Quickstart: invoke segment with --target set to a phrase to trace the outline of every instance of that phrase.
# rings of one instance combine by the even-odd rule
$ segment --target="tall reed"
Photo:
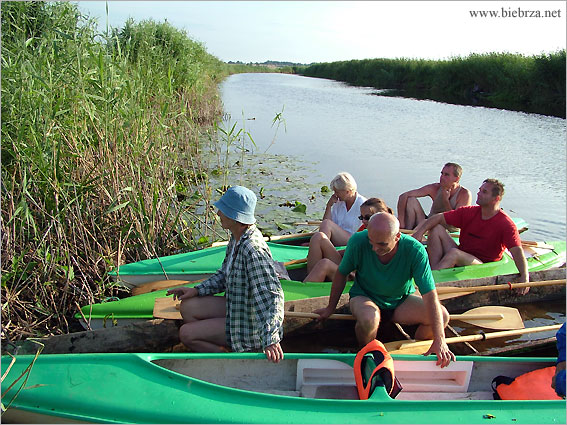
[[[314,64],[306,67],[295,67],[295,72],[307,76],[332,79],[356,85],[374,87],[380,89],[394,89],[396,93],[407,96],[427,98],[451,103],[480,105],[556,116],[565,118],[566,51],[562,50],[556,52],[527,57],[519,54],[504,53],[472,54],[467,57],[455,57],[448,60],[400,59],[376,59],[356,60]]]
[[[206,173],[200,162],[202,145],[222,111],[216,84],[228,74],[227,67],[184,33],[165,23],[129,21],[121,30],[113,30],[108,34],[96,34],[96,23],[79,12],[75,4],[64,2],[2,2],[2,199],[1,212],[2,240],[2,337],[10,339],[67,332],[74,327],[68,320],[80,306],[119,292],[105,274],[116,265],[196,247],[204,235],[211,238],[214,231],[207,223],[211,213],[208,205],[211,189],[198,178]],[[198,203],[205,206],[203,215],[195,212]]]

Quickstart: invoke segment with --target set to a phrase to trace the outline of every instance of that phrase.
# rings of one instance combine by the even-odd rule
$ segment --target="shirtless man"
[[[413,229],[427,218],[437,213],[453,210],[460,207],[470,205],[472,198],[471,192],[459,184],[460,178],[462,174],[462,167],[455,163],[446,163],[442,169],[439,183],[434,183],[426,185],[420,188],[408,191],[400,195],[397,206],[399,222],[402,229]],[[434,201],[429,214],[427,217],[417,198],[428,196]]]

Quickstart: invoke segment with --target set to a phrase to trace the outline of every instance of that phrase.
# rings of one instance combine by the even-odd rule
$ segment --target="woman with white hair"
[[[352,175],[347,172],[340,172],[331,180],[330,187],[334,192],[327,203],[322,223],[318,231],[311,239],[315,238],[326,237],[332,242],[334,246],[340,246],[345,245],[352,234],[356,232],[363,222],[359,218],[360,206],[366,201],[365,197],[357,193],[357,185]]]

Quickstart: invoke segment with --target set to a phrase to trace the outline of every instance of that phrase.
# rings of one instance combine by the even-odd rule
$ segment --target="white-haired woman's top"
[[[368,199],[357,192],[355,201],[348,212],[344,201],[339,201],[333,204],[331,208],[331,220],[344,230],[351,234],[355,233],[363,222],[358,218],[360,215],[360,206]]]

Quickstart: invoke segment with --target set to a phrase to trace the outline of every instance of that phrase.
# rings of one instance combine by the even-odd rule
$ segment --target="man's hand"
[[[424,232],[422,231],[415,231],[410,235],[414,238],[420,242],[423,242],[424,234]]]
[[[332,314],[333,314],[335,309],[328,306],[327,307],[315,310],[313,313],[317,314],[321,317],[316,320],[321,321],[325,320]]]
[[[173,288],[168,290],[166,294],[167,296],[172,295],[174,299],[181,300],[189,299],[198,295],[198,290],[192,287],[191,288],[185,287],[181,287],[179,288]]]
[[[435,339],[432,344],[428,351],[424,355],[426,356],[435,353],[437,356],[437,363],[441,368],[445,367],[449,365],[451,361],[455,361],[456,359],[455,355],[451,352],[446,343],[437,339]]]
[[[516,278],[515,278],[513,283],[528,283],[529,281],[529,277],[518,276],[520,277]],[[515,290],[519,295],[525,295],[529,292],[530,288],[531,287],[527,287],[523,288],[519,288]]]
[[[274,363],[278,363],[284,358],[284,354],[282,349],[280,343],[276,343],[266,347],[264,350],[264,352],[268,360]]]

